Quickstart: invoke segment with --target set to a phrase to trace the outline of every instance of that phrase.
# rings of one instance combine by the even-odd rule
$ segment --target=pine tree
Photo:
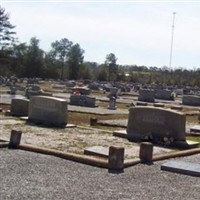
[[[9,14],[5,12],[5,9],[0,6],[0,47],[1,51],[2,49],[7,47],[11,44],[15,42],[15,37],[13,36],[17,33],[11,30],[15,28],[16,27],[12,25],[9,20],[10,17]]]
[[[15,42],[15,40],[16,40],[14,36],[16,33],[11,30],[15,28],[16,27],[12,25],[9,20],[9,14],[5,12],[5,9],[0,6],[0,75],[9,75],[12,73],[10,67],[11,58],[12,50],[12,46]]]

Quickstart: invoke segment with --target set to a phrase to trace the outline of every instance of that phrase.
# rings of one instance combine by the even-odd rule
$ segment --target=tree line
[[[101,64],[94,62],[84,61],[84,54],[85,52],[78,43],[75,43],[66,38],[62,38],[51,43],[51,49],[47,52],[46,52],[40,48],[40,40],[35,37],[30,38],[29,43],[20,43],[16,37],[16,32],[14,32],[15,26],[10,23],[10,17],[4,8],[0,7],[0,76],[12,76],[34,78],[34,77],[60,79],[68,79],[72,80],[85,79],[103,81],[120,81],[133,82],[145,84],[153,83],[160,84],[186,86],[200,86],[200,68],[189,70],[183,68],[171,69],[165,66],[161,68],[154,66],[150,67],[134,65],[117,65],[117,58],[114,53],[110,53],[105,56],[105,62]]]

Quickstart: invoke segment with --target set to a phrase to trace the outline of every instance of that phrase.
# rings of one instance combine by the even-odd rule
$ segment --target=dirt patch
[[[112,133],[114,130],[118,130],[123,128],[115,127],[120,121],[123,126],[127,124],[128,114],[126,113],[119,114],[113,113],[106,115],[98,115],[98,113],[86,113],[75,111],[68,111],[68,123],[78,125],[76,128],[60,128],[50,127],[41,126],[33,124],[27,124],[26,121],[22,121],[17,118],[9,116],[5,116],[3,112],[0,113],[1,126],[0,131],[0,139],[9,140],[11,131],[13,129],[22,131],[22,139],[21,143],[26,144],[30,144],[35,146],[42,147],[59,150],[65,152],[71,152],[80,154],[84,154],[84,148],[95,146],[101,146],[105,147],[114,146],[124,147],[129,153],[125,158],[135,158],[138,154],[139,145],[136,143],[131,142],[126,139],[113,136]],[[106,122],[112,122],[113,126],[108,127],[103,125],[99,125],[94,127],[90,127],[90,118],[96,117],[100,121],[110,120]],[[156,154],[161,154],[165,153],[169,151],[169,149],[161,148],[156,149]],[[197,122],[197,116],[187,116],[187,120],[194,123]],[[0,106],[4,111],[10,109],[10,105],[6,104],[1,104]],[[125,107],[119,109],[125,109]]]

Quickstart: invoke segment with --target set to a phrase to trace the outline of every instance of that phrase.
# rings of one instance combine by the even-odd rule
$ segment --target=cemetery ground
[[[185,176],[185,175],[162,171],[160,167],[167,160],[157,161],[151,165],[145,164],[139,164],[129,168],[125,169],[123,173],[110,173],[106,170],[50,156],[19,150],[11,150],[7,148],[0,148],[0,174],[1,178],[0,191],[0,199],[120,199],[124,200],[131,199],[141,200],[146,199],[167,199],[198,200],[200,195],[199,190],[200,181],[199,177]],[[21,143],[45,148],[74,153],[80,155],[84,155],[84,148],[96,146],[101,146],[105,147],[114,146],[119,146],[129,150],[124,158],[130,160],[138,157],[139,153],[139,143],[134,143],[124,138],[117,137],[113,136],[113,131],[118,130],[125,129],[127,125],[128,115],[128,110],[130,107],[130,103],[121,103],[117,102],[117,110],[106,113],[108,102],[104,101],[99,101],[97,111],[94,113],[88,108],[77,107],[69,106],[68,113],[68,124],[76,124],[76,127],[68,128],[64,128],[48,127],[41,124],[26,123],[26,121],[19,118],[7,115],[5,111],[10,109],[10,104],[0,104],[0,108],[4,111],[0,113],[1,130],[0,133],[0,139],[9,141],[11,130],[17,130],[22,131],[22,136]],[[187,114],[187,128],[198,123],[198,118],[196,114],[196,108],[188,107],[184,107],[181,111]],[[158,155],[164,155],[170,152],[179,152],[183,150],[175,148],[167,148],[155,145],[153,154]],[[199,163],[200,154],[190,156],[176,158],[174,159]],[[90,118],[97,118],[97,124],[93,126],[90,125]],[[187,138],[200,142],[199,136],[189,136],[188,134]],[[133,97],[123,96],[125,100]],[[101,93],[97,95],[101,97],[106,95]],[[171,104],[164,105],[170,109]]]
[[[121,129],[117,127],[96,125],[97,126],[90,126],[90,118],[98,118],[98,120],[113,120],[121,118],[122,119],[127,119],[127,114],[115,115],[101,115],[97,117],[97,115],[84,113],[74,112],[68,112],[68,120],[69,124],[75,124],[77,127],[68,128],[64,128],[48,127],[41,124],[35,124],[25,123],[27,122],[16,117],[9,116],[5,116],[2,112],[0,116],[1,120],[1,129],[0,138],[2,139],[9,140],[11,130],[13,129],[22,131],[22,136],[21,143],[26,144],[58,150],[66,152],[70,152],[74,153],[83,154],[84,152],[84,148],[94,146],[102,146],[107,147],[112,146],[121,146],[127,148],[133,147],[133,143],[125,139],[117,137],[112,136],[112,131]],[[4,109],[8,109],[11,107],[8,105],[0,105]]]
[[[139,143],[134,143],[124,138],[118,137],[113,136],[113,131],[124,129],[126,128],[128,116],[128,111],[130,104],[121,103],[117,103],[118,113],[104,114],[100,114],[105,112],[108,102],[100,101],[98,103],[98,111],[93,113],[94,112],[87,112],[90,108],[83,108],[79,107],[75,110],[71,109],[68,110],[68,123],[76,125],[76,127],[68,128],[64,128],[48,127],[41,124],[32,124],[13,116],[5,116],[2,111],[0,115],[1,121],[1,129],[0,138],[5,140],[9,140],[11,129],[22,131],[22,138],[21,143],[51,149],[83,155],[84,153],[84,149],[89,147],[100,146],[108,148],[110,146],[115,146],[124,147],[126,151],[125,155],[125,159],[130,159],[138,157],[139,153]],[[196,110],[193,108],[185,108],[181,111],[187,113],[187,126],[191,126],[198,123],[197,116],[193,114]],[[179,151],[175,148],[165,148],[156,146],[158,147],[154,147],[154,155],[167,153],[171,151]],[[1,108],[4,110],[9,110],[11,105],[7,104],[1,104]],[[200,137],[188,136],[188,139],[195,141],[200,142]],[[91,118],[96,118],[97,122],[95,126],[90,126],[90,122]],[[103,94],[99,93],[98,96],[103,96]],[[129,96],[125,96],[125,98],[130,98]],[[170,107],[170,105],[166,105],[166,107]],[[120,112],[119,110],[127,112]],[[94,95],[98,95],[95,92]],[[83,110],[81,113],[81,109]]]

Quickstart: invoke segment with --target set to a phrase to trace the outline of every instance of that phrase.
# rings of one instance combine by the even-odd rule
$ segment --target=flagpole
[[[175,16],[176,12],[173,12],[173,16],[172,27],[171,40],[170,56],[169,63],[169,68],[171,68],[172,60],[172,56],[173,46],[174,34],[174,30]]]

